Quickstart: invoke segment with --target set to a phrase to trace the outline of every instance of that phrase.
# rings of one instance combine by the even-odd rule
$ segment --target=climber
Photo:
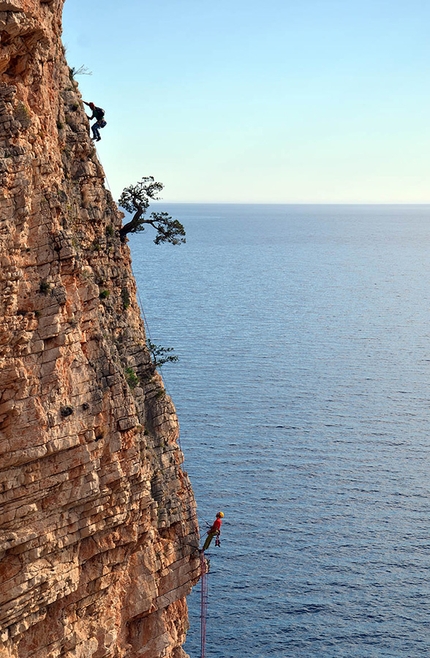
[[[104,127],[108,124],[104,119],[105,112],[102,108],[98,107],[92,102],[88,103],[83,101],[85,105],[89,106],[92,111],[92,114],[89,118],[88,114],[87,117],[90,121],[95,117],[96,121],[91,127],[93,135],[92,140],[99,141],[101,140],[99,129]]]
[[[216,546],[220,546],[219,537],[221,531],[222,519],[224,517],[224,513],[221,511],[216,514],[216,519],[208,531],[208,535],[203,546],[203,552],[209,547],[213,538],[216,537]]]

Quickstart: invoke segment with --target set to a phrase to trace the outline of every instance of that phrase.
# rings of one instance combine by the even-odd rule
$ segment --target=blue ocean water
[[[197,500],[202,533],[219,508],[225,512],[221,548],[211,547],[206,658],[326,658],[413,657],[430,655],[430,540],[429,536],[430,378],[430,206],[403,206],[177,205],[162,206],[187,227],[187,244],[154,246],[149,231],[130,237],[134,271],[153,343],[174,347],[180,362],[163,366],[162,373],[177,410],[181,427],[181,443]],[[200,597],[198,585],[189,599],[191,626],[185,648],[192,658],[200,658]]]

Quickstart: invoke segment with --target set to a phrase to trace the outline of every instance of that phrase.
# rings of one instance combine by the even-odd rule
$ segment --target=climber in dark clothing
[[[96,122],[91,126],[91,128],[93,135],[92,139],[96,141],[100,141],[101,139],[99,129],[105,127],[107,123],[104,119],[105,112],[102,108],[98,107],[92,102],[88,103],[83,101],[85,105],[89,106],[92,111],[92,114],[89,118],[87,114],[87,116],[90,121],[95,118]]]

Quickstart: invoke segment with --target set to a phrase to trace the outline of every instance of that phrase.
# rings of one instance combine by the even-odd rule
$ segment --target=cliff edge
[[[104,188],[104,173],[90,139],[82,99],[65,60],[60,37],[63,0],[0,0],[0,525],[0,657],[5,658],[108,657],[179,658],[186,656],[182,648],[188,623],[185,597],[199,577],[198,536],[195,502],[177,441],[179,432],[175,410],[148,353],[131,270],[129,248],[118,239],[122,220],[109,192]]]

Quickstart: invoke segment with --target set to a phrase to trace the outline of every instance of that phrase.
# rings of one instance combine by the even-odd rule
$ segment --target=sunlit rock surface
[[[108,657],[180,658],[188,622],[185,597],[199,576],[198,541],[195,502],[177,441],[179,430],[174,407],[151,363],[136,297],[128,247],[119,241],[120,216],[104,183],[104,173],[91,142],[81,96],[66,63],[61,42],[62,0],[0,0],[0,569],[0,654],[1,658]]]

